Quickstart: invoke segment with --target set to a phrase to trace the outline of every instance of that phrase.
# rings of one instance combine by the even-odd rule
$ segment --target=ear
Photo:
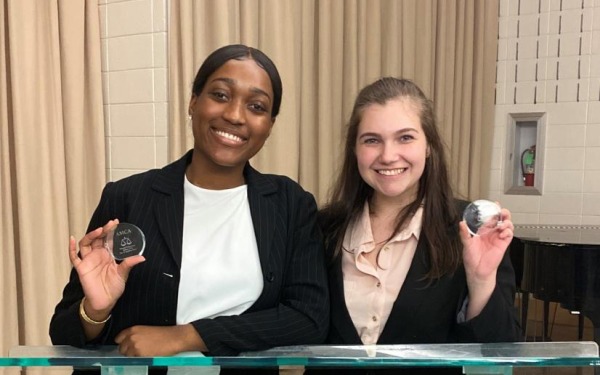
[[[190,101],[188,107],[188,115],[191,116],[194,112],[194,107],[198,98],[198,96],[194,94],[193,94],[190,99]]]
[[[430,146],[428,144],[426,152],[426,158],[427,158],[429,157],[431,152],[430,150]]]

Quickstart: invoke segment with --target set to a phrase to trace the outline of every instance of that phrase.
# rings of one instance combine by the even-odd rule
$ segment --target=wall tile
[[[497,58],[498,62],[504,62],[504,60],[507,60],[507,49],[508,43],[507,39],[499,39],[498,42],[498,54]]]
[[[596,30],[592,32],[591,41],[591,49],[590,53],[595,54],[599,54],[600,52],[600,31]],[[600,13],[600,10],[597,12]]]
[[[586,158],[584,148],[567,148],[559,147],[557,148],[548,148],[545,150],[544,161],[544,167],[546,171],[557,170],[583,170]]]
[[[490,189],[499,190],[503,188],[502,171],[497,169],[495,170],[491,170],[490,172],[490,176],[489,183]]]
[[[583,215],[589,215],[600,216],[600,194],[583,194]]]
[[[539,224],[542,225],[580,225],[580,220],[581,216],[577,215],[565,215],[556,214],[552,215],[540,215],[540,220]]]
[[[168,137],[155,137],[156,159],[155,163],[156,167],[162,167],[168,164]]]
[[[548,36],[548,42],[547,47],[546,56],[551,57],[558,57],[559,55],[559,44],[560,36],[557,34],[551,34],[549,35]]]
[[[576,79],[561,79],[559,82],[558,98],[558,102],[562,103],[563,102],[577,102],[580,89],[581,89],[581,82]]]
[[[586,114],[588,106],[588,103],[560,103],[562,104],[549,103],[546,107],[549,114],[549,124],[584,124],[588,122]],[[576,145],[580,147],[580,144]],[[598,122],[600,123],[600,118]]]
[[[109,92],[110,88],[109,75],[108,73],[102,73],[102,89],[103,99],[103,103],[109,103]]]
[[[584,172],[581,170],[577,171],[563,170],[550,170],[546,169],[544,173],[544,193],[582,193],[583,179]]]
[[[561,19],[560,30],[561,34],[570,33],[577,33],[581,32],[582,26],[582,15],[581,2],[579,2],[579,9],[565,10],[561,13]],[[563,2],[563,7],[564,4],[569,2]]]
[[[600,124],[588,124],[586,129],[586,141],[585,146],[588,147],[600,147]]]
[[[596,225],[596,226],[600,225],[600,216],[593,216],[583,215],[581,219],[581,225]]]
[[[550,12],[555,11],[560,11],[562,8],[562,0],[546,0],[550,3],[549,5],[549,9],[548,9]]]
[[[105,136],[109,136],[111,135],[110,124],[110,110],[111,106],[107,104],[103,105],[104,125]]]
[[[109,83],[110,87],[109,96],[109,104],[124,103],[132,103],[149,102],[153,101],[153,76],[151,68],[142,70],[132,70],[113,72],[109,73]]]
[[[582,3],[583,0],[562,0],[561,2],[562,10],[564,11],[573,10],[577,10],[581,11]]]
[[[589,31],[593,30],[593,9],[584,9],[583,11],[582,30],[585,31]],[[584,8],[589,8],[589,6],[588,6]]]
[[[511,218],[514,224],[517,225],[532,225],[539,224],[539,220],[540,216],[539,214],[532,214],[512,213],[511,211]]]
[[[541,196],[505,195],[502,200],[498,200],[502,207],[508,208],[512,213],[538,213],[540,208]]]
[[[577,79],[579,76],[580,63],[579,56],[570,56],[566,57],[561,57],[558,62],[559,63],[558,68],[558,79],[562,81],[568,79]]]
[[[517,59],[518,43],[518,39],[516,38],[511,38],[507,39],[507,50],[506,59],[510,61],[518,60]]]
[[[500,0],[499,3],[499,15],[500,17],[504,17],[508,15],[509,14],[509,10],[510,0]]]
[[[518,26],[519,21],[518,16],[509,16],[507,19],[507,27],[506,31],[507,33],[506,37],[511,38],[517,38]]]
[[[154,103],[154,110],[155,128],[155,132],[156,136],[168,136],[168,119],[167,102],[161,102],[159,103]]]
[[[492,150],[492,154],[490,164],[490,169],[495,170],[500,170],[503,168],[504,164],[503,148],[499,147],[494,147]]]
[[[154,70],[154,100],[157,102],[167,102],[167,69],[158,68]]]
[[[590,71],[589,76],[592,77],[600,77],[600,51],[592,56],[591,55],[590,62]]]
[[[536,14],[525,15],[525,16],[521,15],[519,18],[519,36],[521,37],[532,36],[536,36],[538,33],[538,17],[536,9]]]
[[[559,81],[553,80],[548,80],[546,81],[545,92],[545,102],[548,103],[557,103],[558,101],[558,89]]]
[[[498,28],[499,38],[500,39],[506,39],[508,36],[508,18],[506,17],[501,17],[498,22],[499,22]]]
[[[521,0],[519,3],[520,7],[519,12],[521,15],[525,15],[532,14],[537,15],[539,8],[539,0]]]
[[[507,65],[506,61],[498,61],[496,64],[496,82],[503,82],[506,80],[507,70]]]
[[[591,171],[585,171],[584,176],[584,180],[583,193],[600,193],[600,170],[595,170]]]
[[[579,62],[580,67],[579,70],[580,78],[586,78],[590,77],[590,72],[591,68],[590,63],[591,65],[591,56],[587,55],[588,56],[580,56],[580,64]]]
[[[107,37],[112,37],[137,34],[148,33],[153,32],[152,4],[152,0],[137,0],[131,1],[107,4]]]
[[[552,214],[575,215],[580,215],[582,206],[582,195],[574,193],[544,193],[541,198],[540,211],[541,214]]]
[[[519,61],[517,67],[518,67],[517,72],[517,82],[531,81],[535,81],[536,77],[537,60],[533,59],[527,60]]]
[[[495,101],[496,105],[502,105],[507,103],[506,100],[506,86],[504,82],[497,82],[496,85]]]
[[[517,87],[516,96],[516,102],[520,104],[533,104],[535,99],[536,93],[536,81],[530,81],[528,82],[522,82],[518,83]]]
[[[548,13],[548,29],[547,31],[549,35],[557,35],[559,34],[561,19],[561,13],[557,11],[552,12]]]
[[[519,38],[518,52],[518,56],[519,60],[536,59],[538,51],[538,37],[534,36],[535,37],[525,37]]]
[[[514,0],[510,0],[509,2],[508,0],[508,15],[510,16],[514,16],[518,15],[519,11],[519,2]]]
[[[600,170],[600,147],[589,147],[585,149],[585,168],[587,171],[594,170]]]
[[[167,0],[153,0],[153,32],[167,32]]]
[[[559,51],[560,53],[560,57],[571,56],[577,56],[580,54],[582,39],[580,32],[575,34],[561,34],[559,39],[560,41],[560,47]]]
[[[593,17],[593,27],[592,25],[593,30],[600,30],[600,13],[598,10],[598,4],[595,4],[595,7]]]
[[[101,39],[101,71],[106,73],[109,69],[108,54],[108,43],[106,39]]]
[[[159,68],[167,68],[167,32],[163,32],[159,33],[153,33],[153,66]]]
[[[111,106],[111,132],[112,136],[120,137],[125,136],[139,136],[154,136],[155,132],[154,119],[154,107],[152,103],[141,103],[139,104],[115,104]]]
[[[582,147],[585,142],[585,125],[547,125],[546,147]],[[552,121],[551,116],[548,121]]]
[[[600,102],[598,101],[594,101],[589,103],[589,107],[588,108],[589,112],[588,117],[588,123],[600,123]]]
[[[113,152],[112,157],[112,169],[139,169],[146,170],[154,167],[155,155],[155,146],[154,137],[112,137],[112,148]]]
[[[133,35],[121,37],[109,38],[108,43],[109,64],[111,71],[150,68],[153,66],[153,38],[152,34],[143,34],[141,35]]]
[[[130,176],[144,172],[147,169],[112,169],[111,171],[111,175],[109,179],[109,181],[117,181]]]

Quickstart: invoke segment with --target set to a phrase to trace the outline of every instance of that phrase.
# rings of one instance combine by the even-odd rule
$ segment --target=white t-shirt
[[[184,183],[184,220],[181,274],[178,294],[177,315],[177,324],[185,324],[203,318],[211,318],[219,316],[240,314],[249,308],[259,297],[263,288],[263,279],[255,234],[247,196],[247,186],[243,185],[232,189],[220,190],[207,190],[191,184],[186,177]]]

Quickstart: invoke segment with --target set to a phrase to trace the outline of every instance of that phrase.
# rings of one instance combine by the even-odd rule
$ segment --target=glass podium
[[[514,367],[600,367],[599,346],[594,342],[576,341],[572,342],[530,342],[508,343],[469,344],[378,345],[374,346],[299,346],[279,347],[264,351],[243,353],[239,356],[225,357],[210,357],[197,353],[188,353],[167,357],[125,357],[119,354],[115,346],[107,346],[94,349],[81,349],[68,346],[19,346],[10,350],[8,357],[0,357],[0,367],[31,367],[66,366],[80,368],[98,368],[103,375],[127,374],[132,375],[145,375],[151,366],[169,367],[169,374],[181,375],[194,374],[218,374],[219,368],[336,368],[354,368],[359,369],[418,367],[461,367],[464,374],[512,374]]]

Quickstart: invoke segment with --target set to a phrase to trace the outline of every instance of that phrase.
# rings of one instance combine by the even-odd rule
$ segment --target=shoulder
[[[314,200],[313,194],[305,190],[300,184],[289,177],[283,175],[263,173],[259,172],[249,165],[247,165],[244,171],[244,174],[249,188],[263,195],[277,195],[291,199],[301,198]]]

